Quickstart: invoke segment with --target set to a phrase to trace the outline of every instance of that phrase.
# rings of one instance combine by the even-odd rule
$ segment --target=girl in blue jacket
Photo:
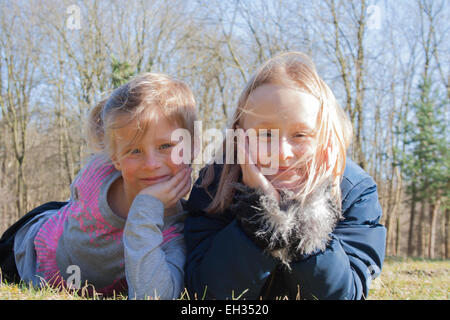
[[[372,178],[345,155],[351,141],[352,125],[330,90],[318,75],[312,62],[305,54],[292,52],[278,55],[262,65],[253,76],[241,94],[231,128],[241,133],[237,140],[223,145],[237,147],[227,149],[224,156],[225,164],[211,164],[202,170],[188,201],[189,216],[185,224],[185,238],[187,246],[186,285],[191,296],[219,299],[238,297],[242,299],[273,299],[287,297],[291,299],[361,299],[367,297],[371,280],[380,273],[385,253],[385,229],[379,222],[382,213],[378,198],[376,185]],[[271,151],[263,158],[262,149]]]

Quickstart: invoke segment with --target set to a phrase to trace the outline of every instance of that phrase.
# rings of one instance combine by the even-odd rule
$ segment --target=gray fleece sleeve
[[[138,195],[132,203],[124,230],[123,239],[125,258],[125,270],[129,294],[129,299],[143,299],[147,298],[170,299],[175,299],[179,297],[184,285],[184,268],[186,252],[182,229],[182,223],[164,224],[164,207],[162,202],[156,198],[149,195]]]

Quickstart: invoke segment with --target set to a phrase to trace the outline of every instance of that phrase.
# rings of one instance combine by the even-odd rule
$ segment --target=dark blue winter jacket
[[[291,270],[287,269],[279,260],[268,254],[248,237],[235,217],[237,213],[228,211],[220,214],[207,214],[203,211],[213,199],[200,186],[201,177],[195,184],[188,200],[189,215],[185,223],[185,238],[187,246],[187,257],[185,277],[186,285],[191,297],[211,299],[224,299],[241,297],[239,299],[273,299],[286,296],[292,299],[362,299],[367,297],[371,280],[380,273],[385,254],[386,229],[379,223],[382,213],[378,198],[376,184],[370,176],[351,160],[347,158],[346,169],[341,183],[343,220],[339,221],[331,234],[331,238],[325,250],[291,263]],[[217,186],[222,166],[215,165],[215,179],[208,189],[213,195]]]

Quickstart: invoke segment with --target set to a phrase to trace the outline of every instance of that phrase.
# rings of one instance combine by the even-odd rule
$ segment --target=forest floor
[[[386,259],[380,276],[372,282],[371,288],[368,299],[371,300],[448,300],[450,291],[450,260],[410,258],[404,258],[390,257]]]

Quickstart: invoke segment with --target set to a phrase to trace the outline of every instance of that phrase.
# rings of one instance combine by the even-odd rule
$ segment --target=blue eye
[[[170,148],[171,146],[172,148],[172,144],[166,143],[167,144],[163,144],[158,148],[161,150],[165,150]]]
[[[138,149],[134,149],[130,151],[130,154],[135,155],[140,153],[141,151]]]
[[[262,138],[271,138],[271,132],[269,131],[260,131],[259,133],[259,137]]]

